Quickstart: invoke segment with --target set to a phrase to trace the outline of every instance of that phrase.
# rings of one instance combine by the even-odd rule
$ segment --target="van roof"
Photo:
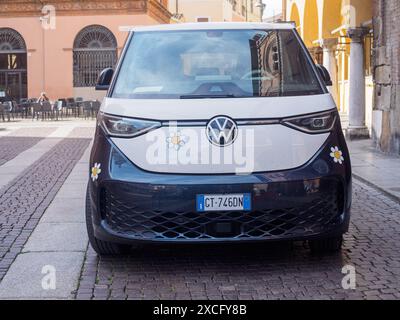
[[[241,22],[203,22],[199,23],[184,23],[164,24],[144,26],[126,26],[120,27],[120,30],[125,31],[143,32],[146,31],[159,31],[200,30],[207,30],[211,29],[215,30],[242,29],[268,29],[272,30],[277,29],[293,29],[296,27],[291,23],[267,23]]]

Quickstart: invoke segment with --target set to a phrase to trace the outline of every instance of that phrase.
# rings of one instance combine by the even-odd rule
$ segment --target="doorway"
[[[10,28],[0,28],[0,96],[4,96],[1,99],[14,100],[18,101],[22,98],[27,98],[27,53],[25,41],[18,32]]]
[[[22,98],[27,98],[27,94],[26,71],[18,71],[8,72],[0,71],[0,91],[5,92],[6,97],[12,100],[18,101]]]

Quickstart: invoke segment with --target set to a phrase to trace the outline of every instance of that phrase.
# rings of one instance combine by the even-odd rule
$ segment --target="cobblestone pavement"
[[[62,140],[7,185],[0,190],[0,281],[16,257],[21,251],[24,244],[34,229],[42,215],[53,199],[59,189],[85,150],[89,145],[93,130],[90,128],[75,128],[68,137]]]
[[[55,131],[55,128],[22,128],[15,131],[12,136],[8,136],[0,137],[0,166],[16,157],[17,155],[31,147],[36,144],[46,136]]]
[[[373,188],[355,181],[351,228],[346,236],[343,253],[324,256],[312,256],[304,243],[294,243],[254,245],[178,247],[160,247],[148,246],[127,256],[118,257],[98,258],[90,247],[83,268],[79,287],[76,293],[76,299],[400,299],[400,205]],[[344,290],[341,285],[343,277],[342,269],[346,264],[356,267],[356,290]]]

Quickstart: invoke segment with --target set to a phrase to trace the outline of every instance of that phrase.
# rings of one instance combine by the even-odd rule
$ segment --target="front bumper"
[[[101,163],[102,173],[96,181],[90,181],[92,219],[96,238],[112,242],[127,243],[144,241],[159,242],[214,242],[285,240],[297,240],[333,236],[345,233],[349,226],[351,199],[351,172],[348,152],[341,130],[338,134],[332,133],[324,145],[308,163],[300,168],[286,171],[243,175],[179,175],[151,173],[138,168],[122,155],[100,129],[96,132],[96,138],[91,157],[91,164]],[[196,194],[223,194],[226,193],[252,193],[252,212],[233,211],[196,213]],[[345,160],[342,164],[335,163],[330,156],[332,146],[341,146]]]

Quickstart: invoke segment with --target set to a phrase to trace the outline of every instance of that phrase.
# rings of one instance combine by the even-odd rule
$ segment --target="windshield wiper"
[[[197,94],[192,94],[190,95],[182,95],[181,94],[180,99],[199,99],[216,98],[235,98],[236,96],[232,94],[220,94],[216,95],[210,94],[203,94],[195,95]]]

